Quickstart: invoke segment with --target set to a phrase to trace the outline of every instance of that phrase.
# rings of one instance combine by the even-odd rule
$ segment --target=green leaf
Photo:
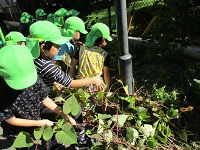
[[[174,119],[172,118],[177,118],[179,116],[178,109],[170,109],[172,110],[168,110],[167,113],[166,113],[169,118]]]
[[[69,114],[71,112],[72,108],[72,100],[71,102],[68,98],[67,101],[66,100],[63,106],[63,111],[65,114]]]
[[[53,132],[52,127],[45,125],[43,133],[43,138],[44,140],[48,140],[52,138],[53,134]]]
[[[129,141],[131,145],[135,146],[135,143],[136,141],[139,137],[139,132],[135,129],[131,127],[127,127],[126,130],[126,137],[128,141]]]
[[[68,121],[66,121],[63,119],[59,119],[56,125],[57,126],[61,128],[63,125],[63,124],[67,122]]]
[[[168,125],[165,129],[165,134],[168,138],[169,137],[171,136],[171,131]]]
[[[149,121],[151,117],[149,116],[145,113],[139,113],[138,116],[139,119],[143,121],[144,120],[145,121]]]
[[[145,115],[148,111],[148,109],[144,107],[137,107],[137,111],[140,115],[140,113],[145,113]]]
[[[103,133],[104,127],[103,128],[104,123],[102,119],[99,119],[99,125],[97,131],[98,134]]]
[[[145,143],[146,139],[144,137],[142,140],[141,138],[138,142],[139,147],[145,147]]]
[[[156,148],[155,147],[157,143],[158,142],[154,139],[156,138],[151,137],[153,138],[150,138],[147,142],[148,147],[152,148]]]
[[[27,132],[20,132],[14,142],[12,146],[12,147],[17,148],[30,147],[34,145],[34,141],[31,139],[31,135]]]
[[[107,94],[106,92],[106,97],[109,99],[113,98],[114,96],[113,92],[108,92]]]
[[[42,135],[43,130],[42,132],[41,128],[37,128],[35,129],[34,130],[34,136],[36,140],[37,140],[41,139]]]
[[[184,129],[180,130],[180,132],[178,134],[181,140],[187,143],[188,139],[188,137],[187,130]]]
[[[80,100],[84,100],[89,98],[90,96],[90,94],[89,94],[85,92],[84,92],[82,88],[79,88],[78,91],[79,96]]]
[[[103,101],[104,97],[104,92],[102,91],[100,91],[97,93],[97,97],[99,102]]]
[[[56,136],[57,141],[65,145],[67,145],[76,144],[77,142],[77,136],[75,131],[74,131],[72,126],[68,124],[64,124],[66,125],[63,125],[63,129],[62,131],[58,131],[55,136]]]
[[[135,100],[135,99],[132,95],[130,98],[130,107],[133,109],[135,109],[135,102],[134,104]]]
[[[126,122],[126,120],[128,118],[129,115],[123,115],[123,114],[118,115],[118,117],[115,115],[111,119],[113,122],[117,122],[117,124],[119,127],[123,127],[125,122]],[[118,120],[117,119],[118,118]],[[118,122],[117,121],[118,121]]]
[[[105,131],[104,137],[105,135],[105,139],[107,142],[111,142],[113,137],[113,134],[111,130],[107,130],[109,131]]]
[[[109,114],[98,114],[98,119],[107,119],[113,117]]]
[[[153,125],[147,124],[145,124],[139,128],[139,131],[144,134],[145,137],[149,137],[150,136],[153,131],[154,133],[154,130],[152,126]]]
[[[135,124],[137,128],[141,127],[142,123],[142,121],[138,119],[137,119]]]
[[[164,144],[167,144],[168,140],[167,137],[163,137],[165,138],[161,138],[161,142]]]
[[[62,103],[60,102],[64,102],[66,101],[62,98],[64,97],[58,96],[60,97],[56,97],[54,101],[57,102]]]
[[[80,106],[75,96],[74,95],[70,96],[73,98],[69,100],[73,100],[72,101],[71,113],[74,117],[75,116],[79,113],[80,109]]]
[[[67,99],[63,106],[63,111],[65,114],[69,114],[71,112],[72,115],[75,116],[79,113],[80,109],[80,106],[75,96],[73,95]]]

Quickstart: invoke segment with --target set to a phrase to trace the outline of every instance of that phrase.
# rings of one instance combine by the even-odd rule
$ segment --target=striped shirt
[[[69,87],[72,82],[72,80],[69,75],[68,75],[61,70],[56,66],[54,65],[52,61],[42,59],[38,58],[39,59],[35,59],[34,62],[37,68],[37,71],[39,76],[47,86],[51,89],[52,89],[54,81],[55,82],[56,82],[65,86],[65,87]]]

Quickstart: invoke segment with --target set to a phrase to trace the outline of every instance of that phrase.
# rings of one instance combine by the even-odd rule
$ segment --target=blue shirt
[[[73,52],[74,50],[74,45],[69,42],[71,41],[67,41],[65,44],[61,45],[60,46],[61,49],[60,49],[58,53],[52,60],[62,60],[62,55],[64,55],[64,51],[65,52],[69,54]]]

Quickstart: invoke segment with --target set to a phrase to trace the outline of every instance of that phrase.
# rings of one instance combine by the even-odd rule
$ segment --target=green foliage
[[[15,140],[12,146],[12,147],[19,148],[26,147],[30,147],[34,145],[34,143],[32,139],[31,140],[31,135],[29,133],[25,132],[20,132],[16,139]]]
[[[51,127],[47,126],[43,126],[43,127],[35,129],[34,132],[34,136],[36,140],[42,139],[41,138],[42,136],[44,140],[48,140],[51,139],[52,135],[53,137],[53,131]]]
[[[72,115],[75,116],[77,115],[80,109],[80,106],[75,96],[73,94],[72,96],[68,98],[65,102],[63,106],[63,111],[65,114],[69,114],[71,112]]]
[[[15,148],[30,147],[34,145],[34,143],[39,143],[34,141],[45,140],[50,140],[55,133],[56,140],[66,146],[73,144],[76,144],[77,142],[76,132],[74,130],[73,126],[68,123],[67,120],[61,119],[59,119],[57,124],[53,127],[47,126],[46,125],[39,128],[36,128],[34,131],[34,138],[32,138],[30,134],[26,132],[20,132],[17,137],[12,146],[13,147]],[[63,105],[63,110],[65,114],[68,114],[77,115],[80,109],[80,106],[78,102],[77,101],[76,97],[72,94],[71,96],[67,98]]]
[[[65,145],[69,145],[78,143],[77,142],[77,139],[76,134],[72,126],[68,124],[65,124],[62,126],[62,130],[57,132],[55,136],[56,136],[57,141]]]

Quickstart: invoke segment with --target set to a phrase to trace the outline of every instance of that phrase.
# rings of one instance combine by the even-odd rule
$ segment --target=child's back
[[[103,75],[103,78],[107,86],[107,90],[109,88],[110,84],[109,65],[110,58],[109,54],[102,48],[107,44],[107,40],[112,42],[112,38],[110,37],[110,33],[109,29],[106,24],[101,23],[98,23],[94,24],[91,30],[86,37],[86,39],[85,46],[82,46],[79,51],[75,55],[71,65],[72,67],[70,73],[71,76],[74,77],[75,66],[79,63],[78,72],[78,78],[85,78],[92,77],[98,75]]]

